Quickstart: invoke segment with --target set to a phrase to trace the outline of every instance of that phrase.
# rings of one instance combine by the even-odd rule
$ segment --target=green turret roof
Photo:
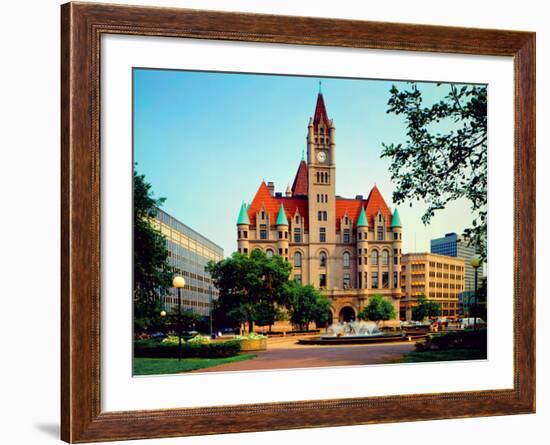
[[[240,210],[237,222],[237,225],[244,224],[250,224],[250,221],[248,215],[248,210],[246,204],[243,202]]]
[[[399,213],[397,209],[396,207],[392,216],[391,226],[394,227],[402,227],[402,223],[401,222]]]
[[[283,205],[282,203],[281,203],[278,215],[276,222],[276,225],[288,225],[288,220],[287,220]]]
[[[362,227],[360,226],[367,227],[368,227],[368,223],[364,207],[361,207],[361,209],[359,217],[357,223],[357,227]]]

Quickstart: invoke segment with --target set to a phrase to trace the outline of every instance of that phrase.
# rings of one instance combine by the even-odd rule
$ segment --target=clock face
[[[326,161],[327,157],[327,156],[326,152],[322,151],[321,151],[317,153],[317,158],[319,162],[324,163]]]

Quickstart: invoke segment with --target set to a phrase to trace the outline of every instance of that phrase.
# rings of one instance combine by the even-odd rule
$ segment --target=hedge
[[[439,335],[430,336],[424,343],[417,343],[416,349],[420,351],[433,350],[468,349],[476,349],[486,351],[487,349],[487,329],[480,329],[478,330],[452,331]]]
[[[241,346],[240,341],[230,340],[229,341],[205,343],[182,343],[182,358],[224,358],[234,356],[240,352]],[[138,340],[134,342],[134,357],[139,358],[179,358],[179,353],[178,344],[148,340]]]

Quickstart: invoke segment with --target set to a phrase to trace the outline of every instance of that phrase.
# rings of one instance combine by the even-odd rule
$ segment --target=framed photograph
[[[62,386],[62,439],[72,443],[527,413],[535,411],[535,34],[523,32],[67,2],[62,8]]]

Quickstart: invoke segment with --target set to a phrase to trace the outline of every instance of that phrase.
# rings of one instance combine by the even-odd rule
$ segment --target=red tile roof
[[[308,171],[306,161],[302,160],[299,165],[292,187],[292,196],[298,196],[300,195],[307,196],[308,190]]]
[[[283,204],[287,220],[291,222],[297,210],[300,215],[304,218],[304,226],[305,230],[309,230],[308,212],[308,201],[306,196],[280,197],[272,196],[265,182],[262,182],[248,210],[248,214],[251,225],[256,225],[256,213],[260,212],[263,208],[269,215],[270,220],[273,226],[276,220],[281,203]],[[361,206],[365,207],[369,227],[374,227],[376,213],[377,215],[379,209],[385,217],[387,226],[391,227],[392,214],[390,209],[385,202],[378,188],[374,186],[367,199],[360,200],[354,199],[336,198],[336,230],[340,231],[340,221],[346,214],[352,220],[354,229],[359,217]]]
[[[375,185],[366,200],[349,199],[341,198],[336,198],[336,230],[340,231],[340,220],[347,214],[349,218],[353,221],[353,225],[354,229],[360,214],[361,206],[365,207],[369,227],[374,227],[374,219],[379,209],[385,217],[387,226],[391,228],[391,221],[392,215],[391,211],[385,202],[377,186]]]
[[[287,220],[291,221],[297,210],[304,219],[304,229],[308,231],[308,202],[307,197],[278,197],[272,196],[266,184],[263,180],[248,210],[248,214],[251,225],[256,225],[256,213],[264,209],[269,215],[271,224],[274,225],[276,220],[281,203],[283,204]]]
[[[329,126],[329,121],[322,93],[318,93],[317,101],[313,120],[314,130],[317,131],[320,123],[323,122],[326,128],[330,127]]]

